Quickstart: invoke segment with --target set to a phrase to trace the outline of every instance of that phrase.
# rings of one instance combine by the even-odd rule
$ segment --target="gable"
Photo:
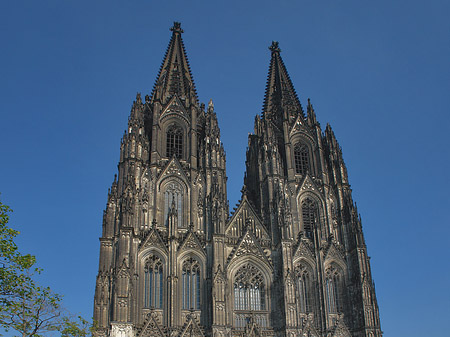
[[[187,112],[177,94],[176,95],[175,93],[166,106],[162,111],[160,117],[160,121],[171,115],[177,115],[183,117],[186,121],[187,123],[190,116],[188,112]]]
[[[229,222],[226,229],[225,234],[231,237],[241,237],[245,231],[245,230],[249,225],[257,238],[265,243],[265,241],[269,241],[270,237],[265,227],[260,220],[253,208],[248,201],[247,196],[246,198],[245,194],[242,200]]]
[[[189,313],[186,317],[187,320],[183,327],[179,337],[189,336],[190,337],[204,337],[204,334],[202,330],[199,326],[195,318],[190,314]]]
[[[330,242],[330,243],[326,250],[324,254],[324,260],[335,260],[340,261],[340,262],[345,264],[345,260],[343,252],[336,246],[334,242]]]
[[[164,337],[166,336],[163,331],[158,321],[154,312],[150,312],[147,316],[143,326],[142,330],[138,332],[137,336],[140,337],[148,337],[146,336],[156,337],[161,336],[159,337]]]
[[[189,180],[179,162],[177,158],[173,157],[169,162],[165,168],[163,169],[158,178],[158,182],[160,183],[164,180],[170,177],[176,177],[182,180],[186,186]]]
[[[308,191],[319,193],[320,193],[320,189],[319,188],[309,174],[306,174],[306,175],[303,181],[299,186],[297,190],[297,192],[298,194],[303,192]]]
[[[161,249],[166,252],[167,252],[167,248],[158,231],[156,228],[153,228],[147,235],[145,239],[142,242],[138,250],[142,250],[148,248],[152,248],[156,247]]]
[[[232,251],[229,256],[227,261],[228,266],[234,260],[245,256],[249,256],[260,259],[260,260],[265,261],[272,269],[272,265],[271,261],[262,248],[259,243],[258,240],[253,233],[249,227],[247,230],[243,236],[242,236],[237,245]]]
[[[310,242],[305,240],[301,240],[295,250],[294,255],[294,259],[300,258],[302,257],[314,260],[315,256],[315,254],[312,246]]]
[[[191,249],[195,250],[200,251],[205,254],[203,245],[196,234],[190,230],[187,234],[185,238],[180,245],[178,250],[181,251],[187,249]]]

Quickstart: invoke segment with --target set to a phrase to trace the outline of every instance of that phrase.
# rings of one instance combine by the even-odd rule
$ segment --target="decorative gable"
[[[327,336],[332,337],[352,337],[352,336],[349,330],[346,326],[342,318],[337,321],[337,323],[335,326]]]
[[[203,332],[193,315],[190,314],[186,316],[187,320],[183,327],[179,337],[189,336],[190,337],[204,337],[204,333]]]
[[[234,248],[230,254],[227,260],[227,264],[230,264],[234,259],[239,258],[243,256],[250,256],[255,257],[267,262],[269,266],[273,266],[270,260],[261,247],[257,239],[249,227],[239,241],[237,247]]]
[[[186,182],[189,181],[189,180],[176,157],[175,157],[171,159],[167,165],[163,170],[159,176],[158,180],[161,181],[170,176],[175,176],[181,179]]]
[[[196,234],[196,233],[191,230],[187,233],[187,234],[185,238],[182,242],[178,250],[181,251],[187,249],[192,249],[204,252],[204,248],[203,245],[200,240]]]
[[[176,93],[172,97],[169,102],[163,110],[161,114],[160,120],[162,120],[166,117],[170,115],[174,115],[175,114],[181,116],[188,122],[189,116],[190,118],[189,113],[185,110],[184,106]]]
[[[292,125],[290,133],[291,135],[298,132],[303,131],[306,129],[303,125],[303,123],[302,119],[299,114],[295,120],[295,121]]]
[[[166,335],[160,325],[154,312],[150,312],[147,316],[145,322],[144,322],[142,330],[139,331],[137,335],[139,337],[144,337],[149,336],[156,337],[160,336],[161,337],[165,337]]]
[[[333,241],[331,241],[326,249],[324,253],[325,260],[330,259],[340,260],[341,261],[345,263],[345,261],[343,253],[335,244]]]
[[[228,223],[227,228],[225,232],[226,235],[232,237],[238,237],[242,236],[245,231],[246,227],[251,227],[254,234],[260,240],[263,245],[271,239],[265,227],[260,220],[255,211],[251,205],[248,200],[245,194],[240,204]]]
[[[297,247],[294,254],[294,258],[303,257],[314,259],[315,254],[314,253],[313,248],[310,243],[310,242],[305,240],[301,240]]]
[[[167,248],[159,233],[159,232],[156,228],[152,228],[148,234],[142,242],[140,246],[140,250],[142,250],[146,248],[150,248],[155,247],[159,248],[166,252],[167,252]]]
[[[307,174],[304,179],[302,183],[300,185],[297,192],[310,191],[320,192],[320,190],[317,186],[314,181],[309,174]]]
[[[307,318],[303,325],[302,330],[303,335],[313,337],[319,337],[320,335],[314,326],[313,317],[310,313]]]

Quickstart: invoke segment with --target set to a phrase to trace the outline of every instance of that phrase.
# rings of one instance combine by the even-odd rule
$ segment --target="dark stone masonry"
[[[100,260],[95,292],[94,317],[98,325],[95,335],[116,337],[173,336],[251,336],[382,337],[378,308],[360,217],[353,200],[341,149],[330,126],[322,130],[309,99],[304,112],[282,59],[277,41],[272,43],[270,64],[262,114],[255,118],[254,134],[249,135],[244,184],[238,207],[230,214],[227,196],[226,157],[212,100],[207,107],[199,103],[182,39],[183,30],[178,22],[171,29],[172,35],[152,93],[143,99],[139,93],[132,106],[127,129],[121,143],[118,173],[109,191],[100,241]]]

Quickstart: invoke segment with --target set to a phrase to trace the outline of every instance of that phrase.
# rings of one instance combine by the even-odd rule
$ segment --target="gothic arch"
[[[261,327],[266,327],[271,325],[269,321],[269,314],[271,310],[271,297],[272,275],[265,264],[255,259],[243,258],[232,265],[228,270],[228,278],[230,281],[228,284],[228,299],[229,319],[236,327],[244,327],[247,316],[251,315],[256,322]]]
[[[160,225],[166,227],[167,225],[167,218],[169,209],[172,205],[173,200],[175,202],[178,215],[178,228],[187,228],[189,223],[190,205],[190,195],[188,186],[184,180],[177,176],[166,176],[158,183],[158,189],[160,193],[157,194],[157,203],[160,216]]]
[[[347,275],[347,267],[344,260],[338,259],[337,259],[333,257],[331,258],[327,258],[324,263],[324,270],[325,270],[330,267],[334,266],[340,268],[345,278]]]
[[[142,262],[150,256],[153,255],[157,255],[163,260],[167,263],[168,259],[167,252],[160,247],[154,246],[146,248],[145,248],[141,251],[138,254],[138,261]]]
[[[304,217],[302,206],[308,199],[312,201],[317,206],[316,215],[319,217],[314,221],[320,226],[320,230],[322,239],[326,239],[329,233],[328,232],[327,217],[325,213],[325,209],[323,200],[321,196],[315,191],[308,190],[298,193],[297,198],[297,211],[299,221],[302,226],[298,229],[300,232],[300,228],[303,228],[304,221],[303,217]]]
[[[336,314],[344,311],[345,296],[346,274],[346,267],[342,268],[343,263],[334,259],[332,260],[325,261],[324,270],[324,289],[325,301],[327,309],[328,314]]]
[[[308,156],[309,166],[308,173],[313,176],[317,176],[316,156],[315,152],[316,144],[313,138],[306,134],[302,132],[297,132],[291,136],[290,140],[291,146],[291,156],[292,166],[294,169],[295,174],[300,174],[305,175],[305,172],[303,173],[297,171],[296,166],[295,150],[298,145],[305,145],[308,151]]]
[[[167,290],[165,286],[168,273],[167,268],[167,256],[160,248],[150,248],[145,250],[138,255],[139,266],[138,271],[139,274],[137,294],[137,304],[139,308],[149,309],[152,308],[156,310],[165,310],[165,300],[167,296]],[[161,275],[154,269],[151,270],[154,272],[149,275],[149,266],[154,268],[159,266],[161,271]],[[155,276],[159,278],[156,280]]]
[[[168,141],[167,134],[172,130],[178,130],[181,134],[181,154],[176,157],[180,160],[185,160],[189,155],[189,141],[190,143],[189,134],[189,122],[180,114],[171,113],[164,115],[161,119],[161,131],[162,137],[160,137],[161,152],[163,157],[167,157],[168,151],[170,151],[168,148]],[[171,156],[167,158],[170,160]]]
[[[200,310],[202,303],[205,299],[206,262],[204,257],[203,257],[196,251],[189,250],[181,254],[180,255],[177,260],[178,276],[179,274],[178,291],[179,295],[177,300],[178,302],[178,307],[182,310]]]
[[[316,298],[316,289],[314,285],[317,280],[314,265],[309,262],[304,258],[301,258],[296,260],[294,264],[294,271],[296,294],[297,300],[298,312],[302,314],[307,314],[313,312],[314,310]]]

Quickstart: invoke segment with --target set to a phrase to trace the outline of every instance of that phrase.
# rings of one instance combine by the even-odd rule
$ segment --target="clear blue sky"
[[[279,40],[283,58],[304,107],[310,96],[323,129],[329,121],[342,146],[355,198],[362,216],[385,337],[448,336],[448,320],[450,316],[450,212],[449,176],[450,168],[450,1],[345,1],[341,0],[219,1],[25,1],[16,0],[0,2],[0,123],[1,133],[0,186],[1,200],[15,210],[11,223],[22,232],[19,242],[23,251],[35,254],[44,271],[42,282],[65,295],[65,305],[72,311],[91,318],[103,211],[119,157],[119,145],[136,92],[150,93],[170,37],[172,21],[182,21],[184,40],[200,99],[206,103],[213,97],[227,154],[230,207],[237,202],[243,178],[247,134],[252,131],[254,118],[261,110],[270,54],[267,48],[273,40]]]

